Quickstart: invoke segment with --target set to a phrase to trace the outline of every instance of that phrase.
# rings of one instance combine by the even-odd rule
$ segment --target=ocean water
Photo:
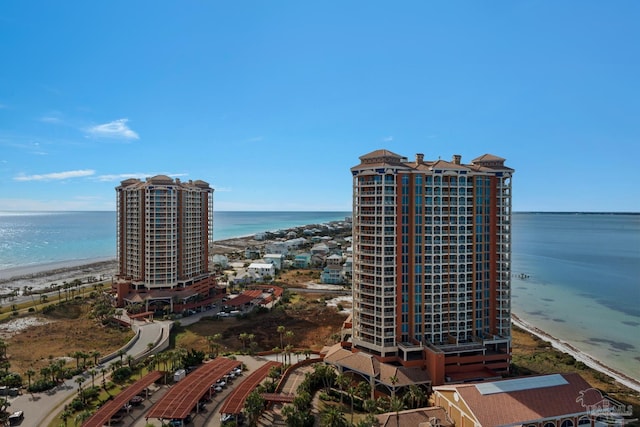
[[[65,261],[85,259],[116,258],[116,212],[100,212],[0,212],[0,270]]]
[[[566,342],[615,369],[635,379],[640,379],[640,215],[614,214],[555,214],[515,213],[513,217],[512,307],[514,312],[525,321]]]
[[[116,212],[98,211],[100,212],[0,212],[0,270],[75,260],[115,259],[116,255]],[[272,231],[310,224],[318,224],[341,220],[350,215],[350,212],[232,212],[214,212],[214,240],[222,240],[234,237],[242,237],[265,231]]]
[[[513,312],[527,322],[568,343],[617,370],[636,379],[640,379],[640,215],[606,214],[557,214],[515,213],[513,217],[513,292]],[[0,212],[0,270],[72,260],[115,258],[115,212],[109,212]],[[214,212],[214,240],[245,236],[264,231],[273,231],[303,225],[344,219],[351,212]],[[519,278],[522,273],[528,278]]]

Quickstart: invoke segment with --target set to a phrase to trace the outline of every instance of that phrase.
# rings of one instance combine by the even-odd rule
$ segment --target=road
[[[20,410],[24,411],[24,420],[21,426],[46,426],[72,397],[77,391],[76,377],[66,380],[55,388],[46,392],[33,394],[26,394],[9,398],[10,406],[7,410],[11,412]],[[140,336],[133,346],[124,354],[135,357],[148,350],[148,343],[156,344],[160,335],[164,333],[168,335],[171,322],[167,321],[160,321],[156,322],[136,322],[132,329],[140,331]],[[91,376],[87,373],[80,375],[85,378],[85,385],[91,381]],[[117,358],[104,364],[107,366]]]

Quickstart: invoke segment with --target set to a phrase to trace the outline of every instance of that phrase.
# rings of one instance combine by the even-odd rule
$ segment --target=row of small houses
[[[265,245],[262,251],[254,247],[245,249],[244,258],[252,261],[246,268],[246,262],[232,262],[224,255],[216,255],[212,257],[212,263],[224,270],[230,267],[234,270],[227,273],[230,284],[243,285],[273,279],[280,270],[294,268],[304,269],[309,268],[323,268],[321,275],[321,282],[327,284],[341,284],[350,283],[352,271],[351,238],[347,237],[341,242],[337,242],[328,237],[315,237],[310,240],[302,237],[288,240],[271,242]],[[304,251],[299,248],[307,246],[311,243],[315,243],[309,251]],[[346,250],[342,250],[344,246],[348,246]]]

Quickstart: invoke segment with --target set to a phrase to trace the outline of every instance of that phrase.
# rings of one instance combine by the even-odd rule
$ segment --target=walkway
[[[162,420],[175,419],[185,419],[190,412],[196,408],[198,401],[207,395],[211,396],[211,386],[218,380],[233,369],[238,367],[242,364],[235,360],[220,358],[204,364],[200,367],[188,375],[171,388],[151,409],[145,418],[153,418]]]
[[[81,425],[84,427],[101,427],[108,424],[110,419],[127,404],[132,398],[146,389],[150,385],[154,383],[162,377],[163,373],[159,371],[153,371],[124,390],[113,399],[109,401],[97,411],[87,420]]]
[[[221,414],[229,414],[236,415],[242,412],[246,399],[249,395],[267,376],[271,368],[275,366],[281,366],[281,363],[271,361],[263,365],[252,373],[234,390],[232,394],[228,396],[220,411]]]
[[[77,390],[77,385],[74,378],[66,380],[53,389],[45,392],[33,394],[26,394],[13,398],[9,398],[11,411],[24,410],[24,417],[23,426],[35,426],[48,425],[62,409],[64,405],[74,397]],[[134,331],[140,330],[140,334],[136,341],[125,351],[125,356],[130,355],[135,358],[139,357],[144,353],[149,351],[149,342],[158,348],[162,343],[158,342],[160,337],[168,339],[172,321],[146,322],[134,321],[132,327]],[[106,369],[111,363],[119,358],[115,356],[103,364]],[[80,375],[86,380],[90,379],[90,375],[86,372]]]

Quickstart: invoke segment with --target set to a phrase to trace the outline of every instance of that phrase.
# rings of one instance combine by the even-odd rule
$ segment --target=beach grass
[[[633,405],[633,418],[640,418],[640,394],[616,381],[611,377],[587,366],[570,355],[553,348],[550,343],[514,325],[512,329],[512,372],[513,376],[577,372],[593,387],[598,389],[608,396],[627,405]]]

